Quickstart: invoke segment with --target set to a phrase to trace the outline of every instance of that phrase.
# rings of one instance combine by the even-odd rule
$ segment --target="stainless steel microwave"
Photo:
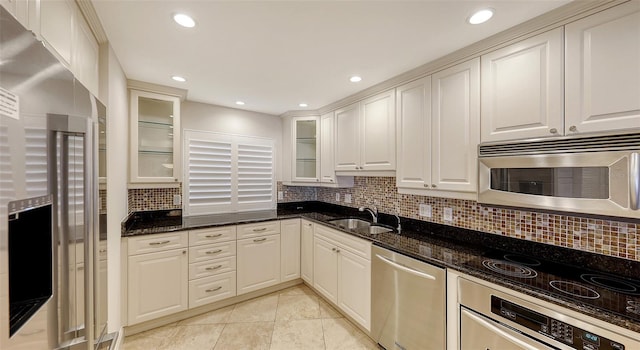
[[[640,218],[640,132],[631,134],[562,138],[550,140],[534,140],[523,142],[483,144],[479,145],[479,177],[478,202],[487,204],[563,211],[621,217]]]

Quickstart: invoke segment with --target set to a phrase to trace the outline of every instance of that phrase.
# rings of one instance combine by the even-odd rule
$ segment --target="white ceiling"
[[[426,1],[290,1],[132,0],[93,0],[94,5],[108,38],[128,78],[188,90],[188,100],[238,108],[278,115],[290,110],[317,109],[546,12],[565,4],[570,0],[460,1],[456,0]],[[487,23],[473,26],[465,20],[474,10],[489,7],[496,9],[495,17]],[[171,18],[178,11],[191,15],[197,23],[195,28],[181,28]],[[189,79],[185,84],[171,80],[171,75],[180,75]],[[363,76],[361,83],[349,83],[349,77],[355,74]],[[234,104],[238,99],[247,103],[241,108]],[[300,102],[309,103],[309,108],[297,107]]]

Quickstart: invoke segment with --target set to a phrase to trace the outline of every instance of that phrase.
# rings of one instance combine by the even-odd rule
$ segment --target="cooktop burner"
[[[592,299],[596,299],[600,298],[600,294],[595,290],[583,285],[577,283],[566,281],[555,280],[548,283],[551,287],[559,291],[579,298]]]
[[[488,269],[501,274],[513,277],[522,278],[534,278],[537,276],[537,272],[529,267],[520,265],[506,261],[491,259],[485,260],[481,263]]]
[[[478,256],[465,263],[469,267],[493,275],[497,280],[502,279],[531,290],[536,290],[551,296],[623,316],[640,322],[640,281],[625,277],[614,276],[606,273],[574,266],[497,250],[484,251],[483,256]]]
[[[633,295],[640,295],[640,286],[635,284],[632,282],[614,277],[605,275],[586,273],[588,274],[583,274],[579,277],[584,281],[590,283],[597,286],[612,290],[613,291]]]

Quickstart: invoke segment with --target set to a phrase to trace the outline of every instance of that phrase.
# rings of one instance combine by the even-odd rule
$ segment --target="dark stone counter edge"
[[[497,248],[501,250],[529,255],[534,251],[538,257],[551,261],[560,261],[571,265],[584,267],[610,274],[612,273],[626,277],[634,277],[640,269],[640,262],[612,257],[492,234],[406,218],[402,218],[402,229],[400,234],[396,232],[371,235],[331,226],[335,229],[368,240],[379,246],[434,265],[454,270],[572,310],[636,332],[640,333],[640,322],[568,299],[561,299],[538,290],[497,278],[493,275],[462,265],[471,257],[481,255],[484,250]],[[326,225],[328,220],[347,217],[359,217],[370,221],[369,213],[359,213],[357,209],[323,202],[311,201],[278,204],[277,214],[273,217],[202,225],[189,227],[182,224],[152,226],[141,229],[130,229],[129,221],[139,212],[130,214],[122,224],[122,237],[127,237],[234,225],[300,218]],[[429,256],[408,247],[395,244],[400,239],[432,249],[447,251],[451,256]],[[395,227],[396,221],[395,216],[380,213],[379,220],[381,224]],[[148,214],[148,219],[161,219],[168,213],[177,213],[173,211],[142,212]]]

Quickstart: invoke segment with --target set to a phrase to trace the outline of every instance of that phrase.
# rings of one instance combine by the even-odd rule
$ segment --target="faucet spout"
[[[378,212],[377,207],[374,206],[373,210],[369,208],[364,207],[360,207],[359,210],[360,211],[362,212],[366,210],[367,211],[371,214],[373,223],[377,223],[378,221]]]

